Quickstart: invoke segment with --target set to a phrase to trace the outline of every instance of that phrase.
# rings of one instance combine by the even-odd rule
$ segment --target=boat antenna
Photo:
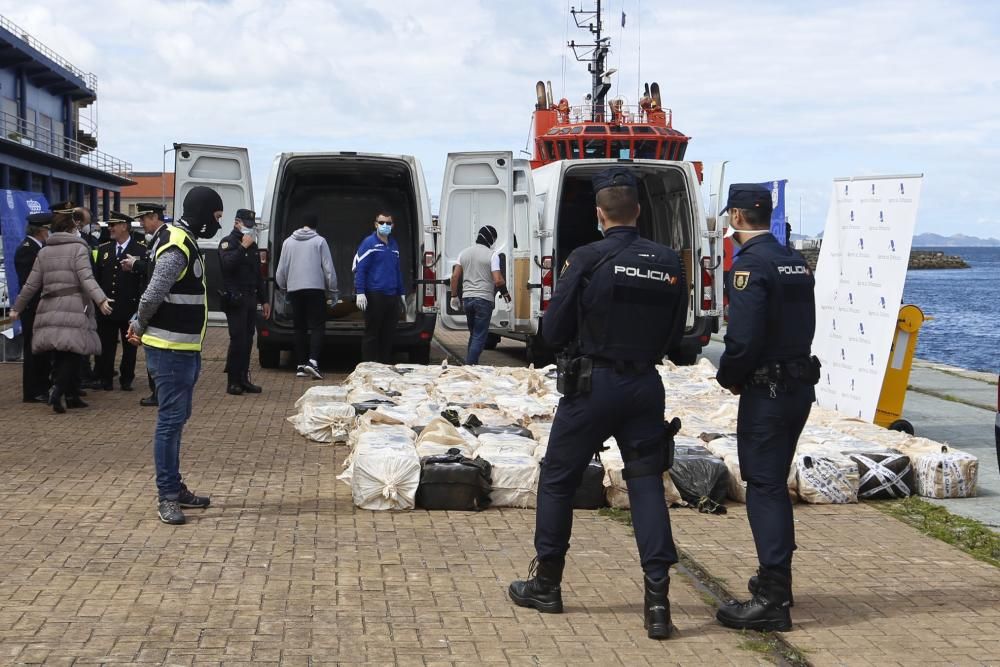
[[[564,50],[561,57],[561,97],[566,97],[566,55]],[[564,39],[564,43],[568,43],[568,27],[571,7],[570,0],[567,0],[567,8],[565,16]]]
[[[639,90],[642,84],[641,69],[641,0],[637,0],[637,7],[636,16],[637,22],[637,98],[638,100],[640,95]]]
[[[576,45],[575,40],[569,42],[568,46],[572,48],[577,62],[588,62],[588,69],[592,77],[592,91],[591,96],[592,112],[591,121],[604,121],[604,101],[611,86],[605,63],[609,50],[610,38],[602,36],[601,0],[596,0],[596,11],[587,11],[571,8],[571,13],[578,28],[587,29],[595,37],[592,45]]]
[[[624,40],[623,39],[623,35],[626,19],[624,8],[624,0],[621,0],[620,9],[621,18],[619,40],[618,63],[618,71],[621,72],[621,65]],[[620,91],[621,79],[620,75],[616,82],[615,98],[620,98]]]

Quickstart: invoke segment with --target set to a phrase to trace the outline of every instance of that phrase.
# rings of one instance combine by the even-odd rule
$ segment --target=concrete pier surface
[[[505,596],[508,581],[526,575],[533,550],[534,509],[493,508],[483,512],[372,512],[355,508],[350,488],[338,480],[348,449],[307,441],[286,421],[301,393],[318,382],[296,378],[293,367],[253,371],[265,393],[235,397],[225,394],[226,329],[211,328],[191,420],[185,430],[181,458],[185,480],[194,490],[213,496],[210,509],[188,511],[188,525],[167,527],[156,518],[151,443],[157,411],[137,405],[141,392],[90,392],[89,408],[55,416],[46,406],[20,404],[20,364],[0,365],[0,665],[67,664],[272,665],[379,664],[418,665],[770,665],[774,657],[756,636],[725,630],[714,621],[716,603],[683,567],[674,570],[669,593],[677,635],[667,643],[648,640],[642,628],[642,577],[633,537],[628,526],[594,511],[577,511],[563,586],[566,613],[550,616],[513,606]],[[996,569],[865,504],[835,506],[797,505],[794,630],[780,636],[814,665],[991,665],[1000,657],[1000,579]],[[726,516],[705,515],[689,508],[670,511],[677,547],[733,596],[742,596],[756,563],[744,505],[732,504]],[[357,359],[334,355],[324,361],[325,384],[341,383]],[[523,345],[505,341],[483,360],[496,364],[523,364]],[[916,400],[906,410],[919,430],[930,429]],[[445,332],[437,340],[449,349],[463,349],[463,335]],[[431,360],[440,363],[447,353],[439,344]]]

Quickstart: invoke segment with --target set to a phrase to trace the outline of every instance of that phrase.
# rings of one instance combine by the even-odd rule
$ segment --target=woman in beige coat
[[[101,353],[101,345],[96,326],[95,303],[106,316],[112,311],[110,301],[94,279],[89,246],[80,236],[71,214],[59,213],[54,216],[50,228],[52,232],[38,255],[28,279],[15,302],[11,315],[16,319],[36,293],[42,293],[34,324],[32,350],[35,354],[53,351],[53,388],[49,401],[55,412],[64,413],[67,407],[74,408],[87,407],[80,397],[80,355],[96,355]]]

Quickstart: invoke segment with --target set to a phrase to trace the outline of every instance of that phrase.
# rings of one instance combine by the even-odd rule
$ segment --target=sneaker
[[[171,500],[163,499],[159,501],[158,510],[159,519],[164,523],[172,525],[179,525],[184,524],[186,520],[184,515],[177,500]]]
[[[296,377],[304,378],[309,376],[305,369],[305,365],[297,365],[297,370]]]
[[[177,501],[180,507],[185,508],[190,508],[203,509],[210,506],[212,500],[208,497],[197,496],[184,486],[179,493]]]
[[[314,361],[309,363],[302,366],[302,368],[308,375],[315,379],[320,380],[324,379],[322,375],[317,368]]]

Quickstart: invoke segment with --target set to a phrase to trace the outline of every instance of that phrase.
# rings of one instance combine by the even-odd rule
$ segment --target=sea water
[[[1000,248],[920,248],[920,250],[939,250],[947,254],[961,256],[971,268],[965,269],[908,270],[902,303],[918,305],[926,315],[935,318],[925,323],[919,333],[916,354],[918,358],[974,370],[996,373],[1000,370]]]

